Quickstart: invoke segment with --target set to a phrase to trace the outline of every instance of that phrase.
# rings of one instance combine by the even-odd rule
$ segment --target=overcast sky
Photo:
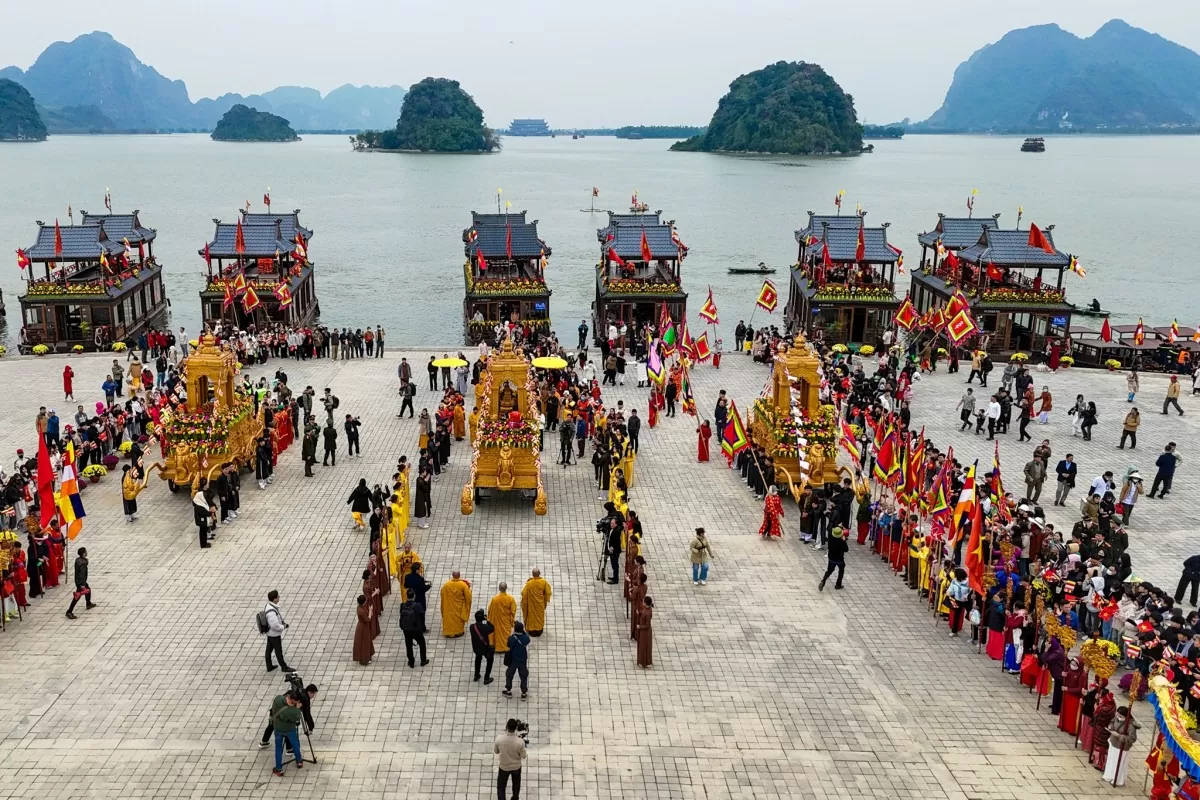
[[[1115,16],[1200,51],[1200,17],[1193,0],[1160,0],[1133,4],[1111,0],[1011,0],[992,6],[939,0],[858,0],[846,3],[799,2],[795,0],[667,1],[461,0],[415,4],[383,0],[207,0],[201,3],[154,0],[56,0],[51,11],[37,3],[1,0],[0,28],[6,31],[0,62],[28,68],[47,44],[94,30],[106,30],[166,77],[185,80],[192,99],[229,92],[248,94],[290,84],[311,86],[325,92],[343,83],[408,85],[427,76],[456,78],[475,98],[492,126],[504,126],[516,116],[544,117],[555,127],[637,124],[705,124],[731,81],[738,75],[782,59],[820,63],[854,98],[860,119],[875,122],[925,118],[940,105],[955,67],[975,50],[1013,28],[1053,22],[1084,37]]]

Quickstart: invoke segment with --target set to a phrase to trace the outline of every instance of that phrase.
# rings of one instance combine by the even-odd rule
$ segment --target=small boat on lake
[[[1022,152],[1045,152],[1045,145],[1044,138],[1040,137],[1030,137],[1025,139],[1020,148]]]
[[[762,275],[773,274],[777,272],[777,268],[768,267],[764,262],[760,262],[756,267],[746,268],[732,267],[727,269],[729,274],[747,274]]]
[[[1096,318],[1108,318],[1112,311],[1099,308],[1099,302],[1093,299],[1092,303],[1086,306],[1073,305],[1073,314]]]

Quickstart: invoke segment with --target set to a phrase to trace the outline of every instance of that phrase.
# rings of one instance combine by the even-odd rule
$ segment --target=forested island
[[[211,135],[212,140],[238,142],[287,142],[298,141],[299,137],[291,127],[288,120],[268,112],[262,112],[241,104],[236,104],[225,113]]]
[[[13,81],[0,78],[0,141],[44,141],[47,137],[46,128],[36,108],[34,99],[24,87]]]
[[[396,128],[379,131],[364,131],[351,138],[352,147],[358,151],[397,151],[455,153],[481,153],[490,152],[500,147],[499,139],[493,130],[484,125],[483,113],[471,96],[462,89],[456,80],[427,77],[410,88],[404,98]]]
[[[729,92],[722,98],[705,132],[673,145],[671,150],[682,151],[771,153],[776,154],[856,154],[862,151],[863,128],[857,121],[852,98],[817,64],[781,61],[740,77],[731,83]]]
[[[884,125],[872,125],[868,124],[863,126],[863,139],[899,139],[903,137],[906,131],[906,127],[902,124]]]

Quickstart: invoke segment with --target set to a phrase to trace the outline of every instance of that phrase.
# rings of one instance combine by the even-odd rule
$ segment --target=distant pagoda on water
[[[538,235],[537,220],[527,221],[525,210],[518,213],[472,213],[472,224],[462,234],[466,259],[463,266],[465,283],[464,314],[465,340],[470,345],[485,340],[498,345],[494,332],[498,325],[509,325],[541,335],[548,333],[550,326],[550,290],[545,281],[545,272],[552,249]]]
[[[143,225],[137,210],[127,214],[91,214],[81,211],[81,225],[38,222],[37,242],[17,253],[26,281],[26,292],[19,297],[22,315],[21,349],[26,350],[42,343],[53,352],[64,352],[81,345],[85,350],[107,350],[113,342],[133,340],[143,331],[164,325],[169,307],[162,281],[162,270],[152,250],[156,231]]]
[[[525,119],[514,119],[511,124],[507,135],[517,137],[528,137],[551,136],[552,132],[544,119],[523,118]]]
[[[226,223],[214,218],[215,230],[213,238],[198,252],[205,260],[208,271],[207,285],[200,293],[204,325],[208,327],[220,322],[233,324],[240,328],[282,323],[292,326],[312,325],[319,313],[313,264],[308,257],[308,244],[314,232],[299,223],[300,209],[285,213],[254,213],[241,210],[235,223]]]

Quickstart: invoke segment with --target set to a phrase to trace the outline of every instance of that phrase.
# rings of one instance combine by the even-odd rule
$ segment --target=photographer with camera
[[[505,732],[498,736],[494,745],[494,751],[499,757],[497,783],[497,795],[500,800],[505,800],[508,783],[511,779],[513,789],[512,800],[519,800],[521,784],[521,773],[523,762],[527,757],[525,737],[528,733],[528,725],[517,719],[511,717],[507,722]]]
[[[303,757],[301,752],[297,730],[304,718],[300,708],[302,694],[293,690],[275,697],[271,707],[270,718],[275,740],[275,766],[272,774],[283,777],[283,753],[285,740],[290,744],[297,769],[303,769]]]
[[[293,673],[286,678],[291,688],[287,694],[293,694],[300,698],[299,708],[303,719],[305,733],[311,733],[315,728],[315,723],[311,711],[311,702],[318,693],[318,687],[311,683],[305,686],[299,676]],[[265,748],[270,744],[272,735],[275,729],[273,719],[269,718],[268,723],[259,742],[259,748]],[[288,753],[292,752],[291,742],[285,739],[284,745]],[[275,698],[277,700],[284,695],[280,695]]]

